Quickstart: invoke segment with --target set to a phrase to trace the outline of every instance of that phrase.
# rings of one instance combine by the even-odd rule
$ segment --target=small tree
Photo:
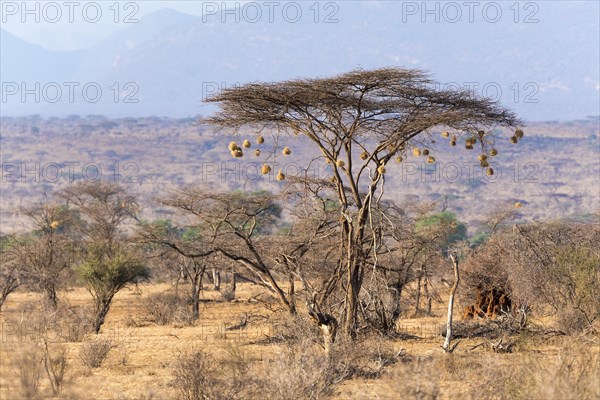
[[[148,278],[149,272],[141,258],[139,250],[131,242],[125,231],[125,223],[134,218],[137,210],[136,198],[130,195],[119,185],[103,182],[80,182],[62,191],[61,196],[65,198],[68,204],[76,209],[81,215],[83,222],[78,228],[80,239],[75,242],[83,261],[74,267],[94,299],[94,309],[93,330],[98,334],[110,308],[114,295],[129,284]]]
[[[93,328],[95,333],[99,333],[114,297],[118,292],[129,284],[148,278],[148,271],[145,265],[138,257],[135,252],[128,249],[120,249],[116,252],[110,255],[101,247],[91,248],[84,262],[77,267],[77,273],[94,299],[94,309]]]
[[[343,317],[343,330],[352,337],[356,334],[359,296],[367,266],[375,256],[379,233],[370,229],[372,211],[380,200],[389,163],[394,158],[401,162],[409,152],[416,156],[425,156],[428,163],[436,162],[429,148],[433,143],[432,133],[437,129],[443,130],[442,136],[447,137],[453,147],[462,139],[467,151],[481,145],[480,162],[490,176],[494,173],[487,158],[498,154],[493,147],[497,127],[514,128],[521,123],[514,114],[490,99],[478,97],[467,91],[443,90],[422,71],[393,68],[386,68],[370,71],[354,71],[331,78],[305,79],[273,83],[254,83],[226,89],[207,100],[220,104],[220,111],[202,122],[239,131],[243,128],[251,128],[259,131],[270,130],[277,136],[279,132],[294,133],[306,136],[314,146],[316,157],[323,157],[332,170],[332,186],[336,193],[342,225],[340,231],[340,242],[345,279],[345,309]],[[230,149],[234,157],[242,157],[245,150],[232,142]],[[510,140],[515,144],[524,133],[518,129]],[[263,172],[268,173],[270,168],[265,161]],[[290,154],[291,150],[286,147],[282,150],[284,155]],[[277,176],[278,180],[286,179],[281,171]],[[264,140],[260,135],[256,141],[261,144]],[[241,146],[247,149],[248,141]],[[282,141],[276,140],[276,147]]]
[[[28,217],[32,224],[33,230],[28,234],[18,236],[10,244],[13,253],[18,257],[19,271],[24,283],[35,290],[45,293],[47,301],[52,307],[56,308],[58,304],[57,290],[65,279],[71,256],[71,242],[74,225],[78,223],[77,213],[62,204],[41,204],[22,210],[22,214]]]
[[[162,242],[184,255],[186,254],[194,258],[207,256],[217,252],[248,271],[258,284],[272,292],[290,313],[296,313],[293,297],[286,294],[277,281],[273,271],[277,265],[271,261],[273,253],[279,250],[273,247],[265,236],[279,217],[282,208],[276,203],[274,196],[267,193],[236,193],[228,194],[207,192],[201,188],[187,188],[175,192],[170,196],[160,200],[162,204],[176,208],[186,216],[193,218],[193,226],[197,228],[197,238],[189,244],[196,244],[195,250],[184,250],[180,245],[166,241]]]
[[[9,236],[4,236],[0,238],[0,311],[7,297],[18,288],[20,284],[20,280],[18,272],[18,265],[17,258],[13,252],[10,244],[13,238]]]

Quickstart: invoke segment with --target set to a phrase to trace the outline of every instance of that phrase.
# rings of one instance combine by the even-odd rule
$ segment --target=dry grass
[[[374,398],[385,399],[524,398],[565,399],[594,399],[600,396],[598,376],[599,350],[598,337],[548,336],[526,332],[505,339],[516,342],[512,353],[498,354],[483,346],[470,350],[474,346],[482,342],[482,338],[464,339],[452,355],[444,354],[440,347],[442,340],[436,330],[443,322],[443,309],[433,309],[435,317],[404,320],[403,330],[421,338],[410,339],[367,337],[352,346],[336,340],[330,363],[321,350],[318,330],[301,317],[292,321],[282,313],[269,311],[264,304],[244,301],[257,294],[255,287],[244,283],[238,285],[237,302],[222,302],[217,291],[204,291],[205,301],[201,302],[200,321],[192,326],[177,323],[162,325],[148,320],[144,305],[147,299],[168,289],[166,284],[143,286],[141,297],[126,291],[118,294],[100,336],[91,335],[82,342],[68,340],[61,327],[39,332],[40,322],[30,323],[23,316],[24,304],[33,322],[38,295],[24,292],[15,293],[8,300],[0,316],[3,344],[0,348],[0,398],[38,398],[159,399],[183,397],[174,382],[180,369],[179,356],[186,353],[194,366],[194,351],[200,350],[205,362],[205,372],[216,390],[209,398],[229,394],[231,398],[282,398],[315,399],[320,398],[353,399]],[[78,357],[83,347],[101,340],[111,340],[120,346],[107,354],[100,367],[91,369]],[[44,367],[44,338],[48,343],[56,368],[61,369],[60,354],[66,363],[61,393],[55,396]],[[89,294],[81,288],[61,294],[74,310],[90,304]],[[250,315],[247,326],[237,330],[226,330],[246,314]],[[130,324],[132,318],[143,323]]]

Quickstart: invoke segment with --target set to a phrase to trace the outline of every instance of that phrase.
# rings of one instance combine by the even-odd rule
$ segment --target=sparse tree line
[[[156,201],[174,211],[172,220],[143,221],[138,218],[140,209],[134,196],[115,184],[82,182],[55,194],[54,198],[23,211],[23,216],[33,228],[30,232],[2,237],[1,305],[11,293],[21,287],[40,292],[43,306],[57,309],[61,291],[73,285],[85,285],[93,300],[88,330],[99,333],[115,295],[125,287],[152,279],[159,280],[170,279],[186,288],[185,301],[172,299],[189,312],[187,322],[192,324],[201,319],[200,306],[203,290],[219,290],[224,300],[234,299],[236,282],[250,282],[272,295],[287,313],[308,315],[320,327],[326,347],[331,345],[347,315],[347,293],[352,283],[345,278],[342,254],[348,247],[339,241],[343,223],[331,187],[303,182],[290,183],[280,196],[265,192],[212,193],[201,188],[179,189]],[[519,318],[523,328],[532,309],[542,315],[553,313],[558,316],[559,325],[566,333],[596,328],[600,310],[600,252],[596,245],[600,236],[598,221],[515,224],[511,222],[517,212],[514,207],[501,207],[487,220],[485,240],[469,245],[465,227],[451,212],[438,210],[434,204],[401,207],[389,201],[374,207],[369,223],[371,234],[364,236],[363,241],[373,241],[373,254],[365,263],[357,306],[357,321],[353,335],[371,332],[394,336],[399,319],[431,314],[432,302],[441,303],[440,291],[448,290],[453,274],[448,253],[459,253],[464,277],[459,289],[459,305],[473,303],[470,317],[492,318],[501,317]],[[481,302],[487,292],[505,296],[505,300]]]

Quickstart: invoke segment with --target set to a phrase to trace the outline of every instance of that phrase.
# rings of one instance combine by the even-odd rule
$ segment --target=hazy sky
[[[23,1],[9,1],[1,0],[1,28],[25,40],[52,50],[74,50],[88,47],[101,40],[115,31],[131,25],[124,21],[129,17],[131,20],[140,19],[146,15],[165,8],[169,8],[193,15],[202,15],[202,10],[215,4],[220,5],[224,2],[227,7],[233,7],[236,3],[241,4],[248,3],[244,1],[230,2],[174,1],[153,1],[149,0],[135,1],[119,1],[116,8],[114,0],[104,1],[72,1],[73,5],[64,5],[70,1],[33,1],[27,2],[26,9],[22,6]],[[88,22],[82,17],[85,12],[90,21],[95,20],[96,4],[102,12],[97,22]],[[69,22],[71,13],[73,22]]]

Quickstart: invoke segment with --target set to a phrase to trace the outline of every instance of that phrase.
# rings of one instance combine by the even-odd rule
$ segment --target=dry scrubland
[[[336,198],[329,179],[293,182],[280,194],[281,183],[269,176],[257,182],[234,174],[223,175],[221,168],[248,165],[246,154],[239,165],[227,152],[229,137],[191,126],[193,120],[143,119],[110,120],[92,116],[45,120],[38,118],[2,118],[3,183],[0,288],[1,357],[0,392],[1,398],[198,399],[596,399],[600,397],[600,248],[598,135],[596,120],[532,125],[516,148],[498,133],[498,165],[508,171],[494,183],[481,177],[431,182],[420,175],[406,176],[405,165],[425,166],[424,158],[410,157],[395,165],[377,165],[377,179],[387,178],[384,200],[373,203],[376,187],[371,185],[367,219],[358,219],[358,229]],[[103,170],[104,182],[69,181],[68,175],[53,183],[37,169],[54,162],[97,163]],[[449,291],[455,277],[448,255],[458,262],[461,278],[455,305],[453,347],[442,350]],[[449,144],[435,131],[434,143],[404,143],[426,148],[441,161],[476,162],[477,154],[459,146],[453,156],[441,149]],[[274,155],[290,145],[292,155],[276,161],[306,166],[309,149],[306,142],[293,137],[275,145]],[[533,164],[533,174],[514,179],[514,169]],[[120,171],[116,184],[111,167],[118,162],[135,168]],[[265,150],[274,144],[273,136],[265,134]],[[207,163],[218,168],[207,177]],[[23,166],[35,172],[20,177]],[[334,169],[345,165],[332,158]],[[254,131],[241,134],[254,140]]]
[[[402,319],[400,334],[396,338],[365,335],[355,344],[336,343],[333,358],[336,372],[328,371],[315,328],[301,318],[294,320],[279,309],[274,298],[264,295],[255,298],[261,291],[248,284],[239,285],[235,301],[224,301],[219,292],[206,288],[201,308],[201,320],[193,327],[177,321],[161,325],[151,322],[157,315],[148,312],[148,299],[157,294],[174,291],[172,285],[164,283],[139,286],[118,294],[100,335],[87,335],[77,338],[77,325],[60,323],[60,318],[40,312],[39,294],[20,292],[13,294],[5,304],[1,313],[2,333],[0,394],[3,399],[23,399],[39,379],[36,398],[162,399],[181,397],[175,378],[181,370],[181,361],[194,350],[201,350],[206,359],[200,384],[226,398],[229,390],[232,397],[289,399],[294,398],[375,399],[596,399],[600,394],[598,336],[564,336],[553,330],[551,320],[532,320],[533,329],[512,335],[504,333],[500,337],[514,345],[510,353],[494,353],[484,338],[465,338],[453,354],[445,354],[440,347],[443,338],[435,331],[445,323],[445,304],[435,303],[432,316]],[[66,367],[60,395],[54,396],[42,363],[44,335],[46,335],[50,356],[57,357],[65,350]],[[108,341],[113,347],[99,367],[89,367],[82,359],[82,350],[100,341]],[[81,287],[61,294],[62,301],[74,308],[91,305],[88,293]],[[227,330],[237,324],[248,314],[248,324],[242,329]],[[336,375],[330,388],[323,385],[329,372]],[[188,372],[182,379],[194,380],[194,373]],[[216,393],[206,392],[210,399]]]

